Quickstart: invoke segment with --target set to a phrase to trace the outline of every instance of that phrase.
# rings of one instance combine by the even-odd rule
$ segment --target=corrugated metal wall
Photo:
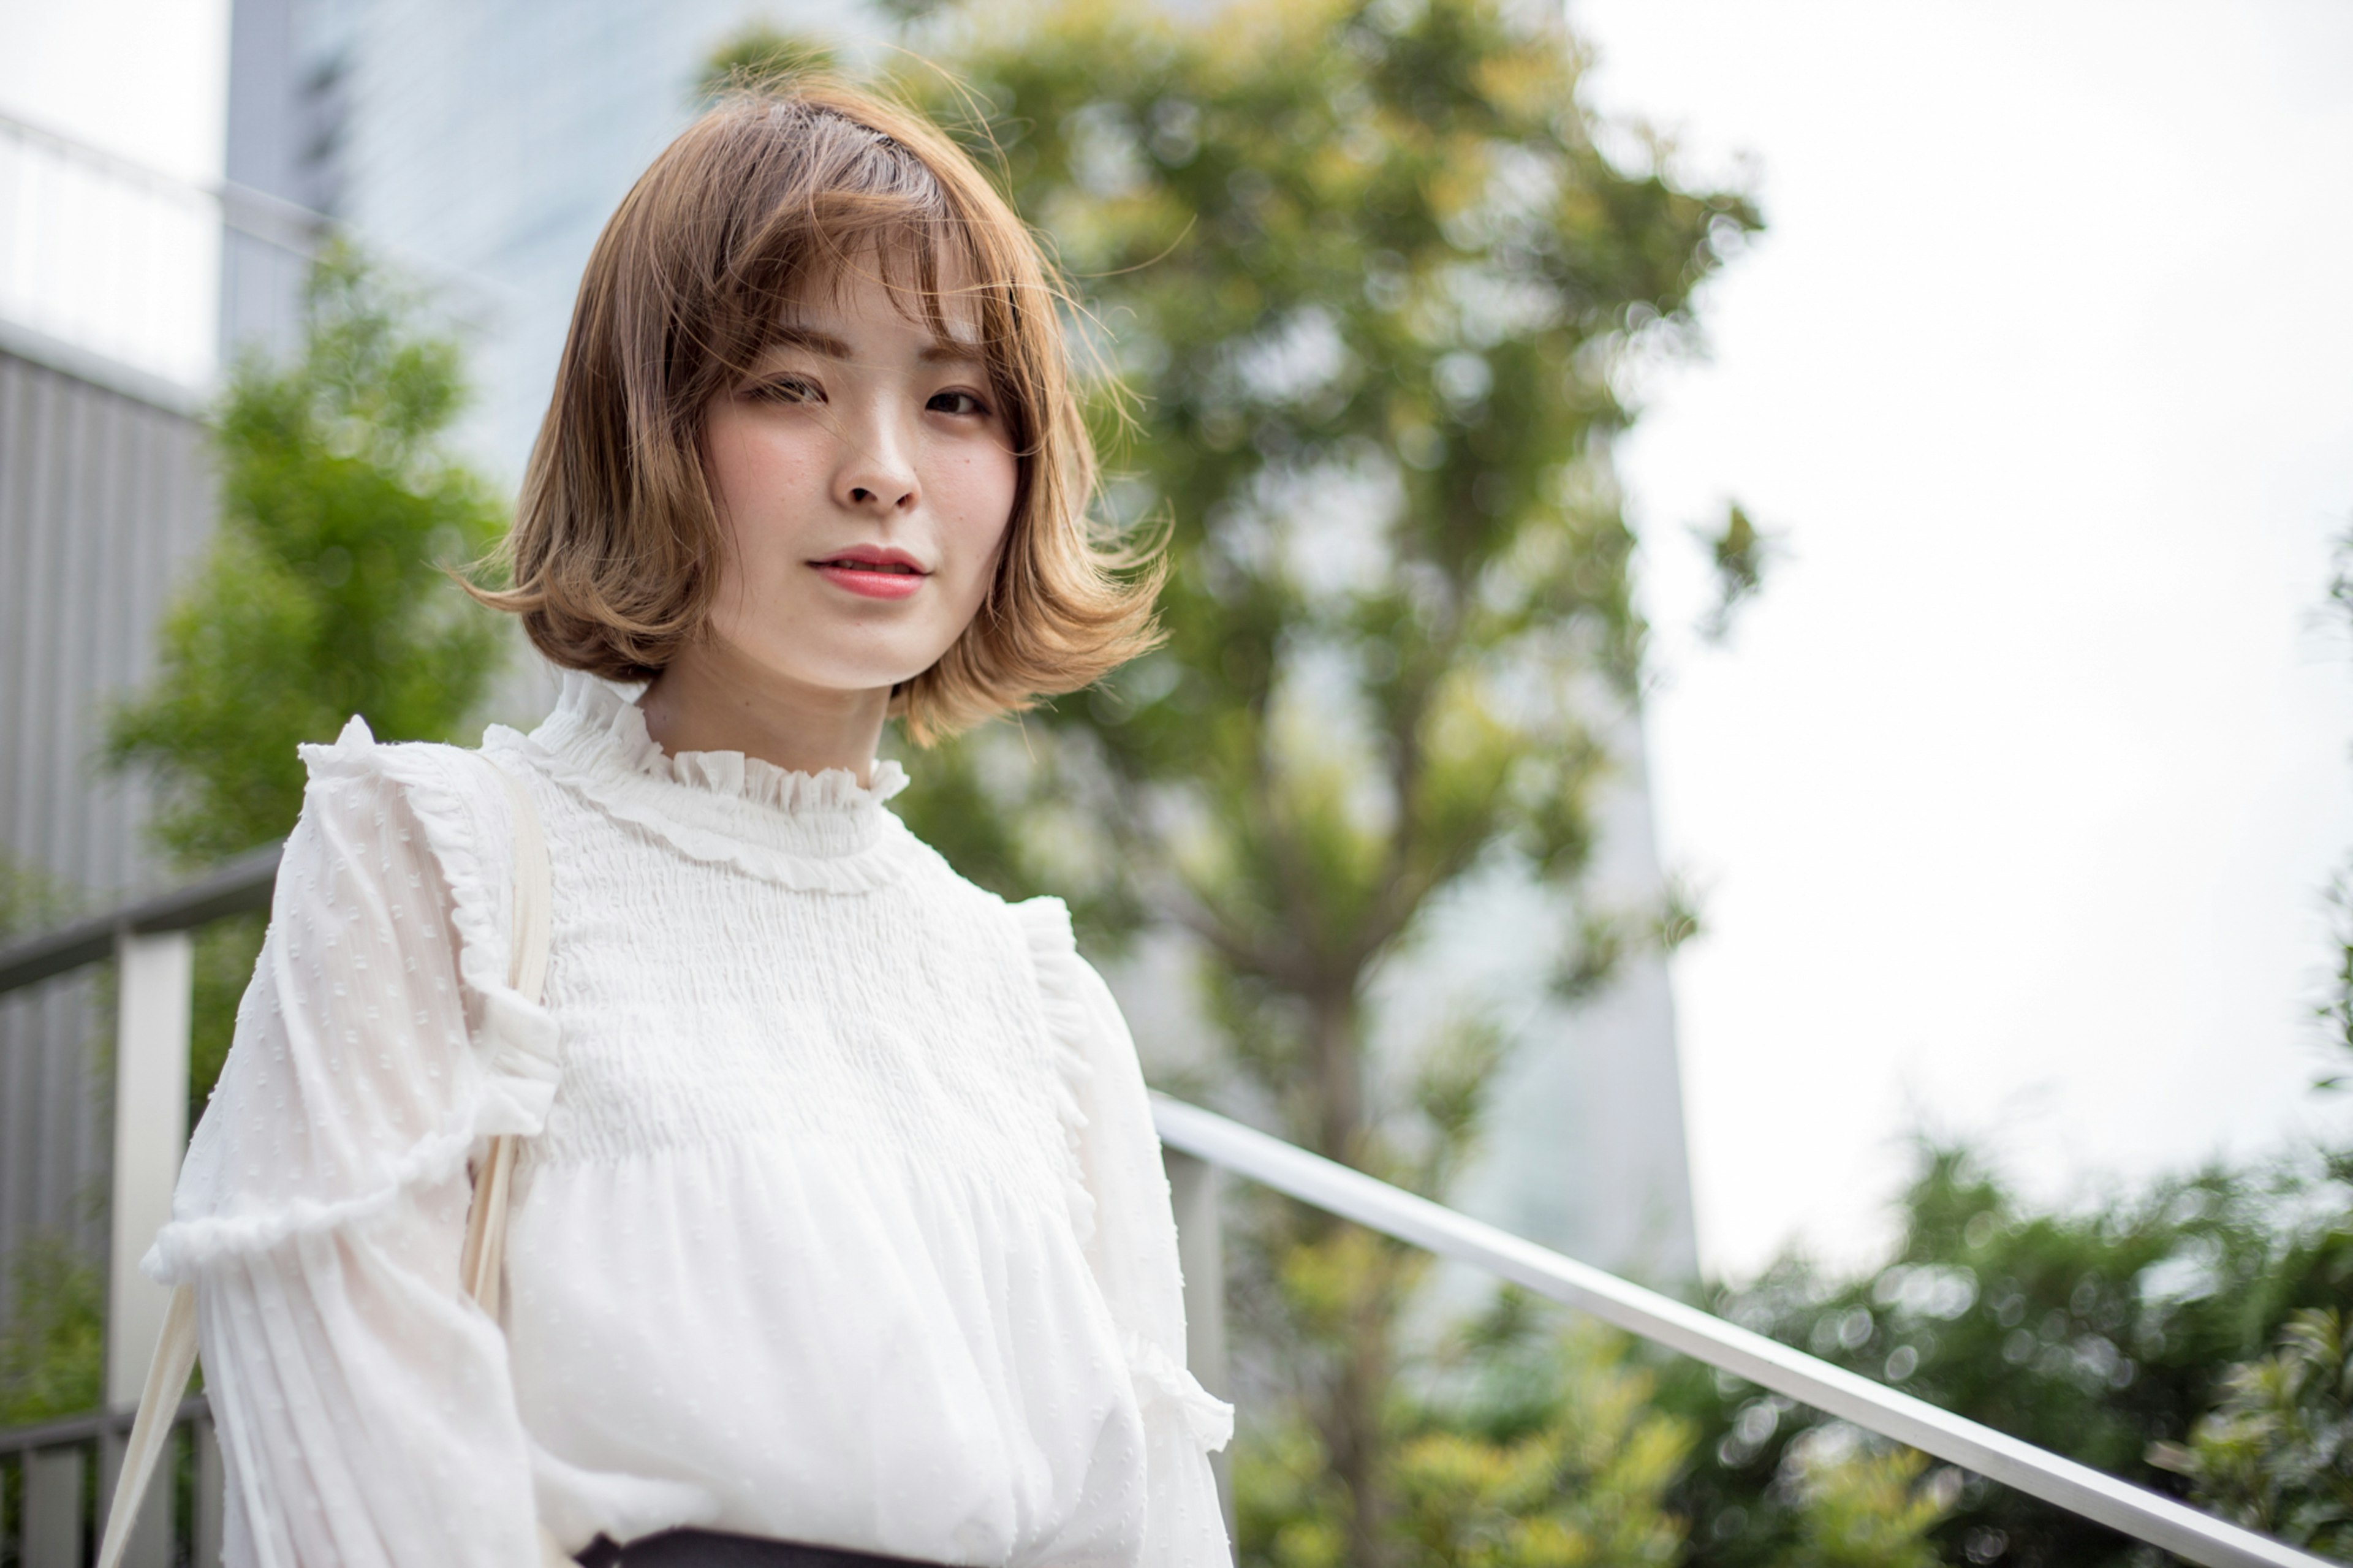
[[[162,886],[169,879],[138,832],[144,802],[140,789],[101,777],[96,766],[106,699],[140,682],[152,668],[156,626],[175,576],[209,534],[213,512],[202,428],[183,414],[0,348],[0,854],[54,879],[88,909]],[[102,1259],[109,1127],[96,1047],[104,1028],[100,977],[83,973],[0,1000],[0,1260],[12,1258],[24,1239],[43,1231],[65,1231]]]

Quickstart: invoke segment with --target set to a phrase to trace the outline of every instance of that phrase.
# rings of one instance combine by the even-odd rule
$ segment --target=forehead
[[[905,335],[982,352],[987,341],[984,292],[968,260],[942,247],[927,257],[917,253],[912,242],[901,242],[890,254],[878,245],[859,255],[829,258],[809,269],[780,304],[773,326],[779,336],[813,331],[845,339],[879,335]]]

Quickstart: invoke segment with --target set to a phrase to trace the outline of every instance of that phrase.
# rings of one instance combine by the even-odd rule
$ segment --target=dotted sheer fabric
[[[168,1224],[145,1261],[151,1278],[198,1285],[201,1358],[224,1441],[230,1562],[271,1565],[518,1564],[535,1561],[534,1517],[568,1550],[690,1524],[955,1564],[1223,1565],[1230,1561],[1207,1456],[1230,1434],[1230,1411],[1187,1375],[1174,1225],[1142,1079],[1125,1024],[1052,899],[1010,905],[964,882],[884,808],[900,772],[792,773],[736,753],[663,753],[613,689],[574,675],[549,721],[529,735],[493,728],[480,757],[448,747],[377,744],[356,719],[334,745],[303,749],[311,781],[227,1064],[192,1142]],[[542,816],[553,864],[553,942],[543,1005],[508,987],[512,808],[483,757],[523,781]],[[462,1295],[458,1272],[473,1156],[503,1132],[524,1134],[511,1216],[503,1325]]]

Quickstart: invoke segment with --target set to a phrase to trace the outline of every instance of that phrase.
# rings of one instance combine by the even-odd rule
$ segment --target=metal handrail
[[[2324,1560],[1963,1417],[1200,1108],[1155,1094],[1153,1110],[1163,1143],[1330,1213],[1447,1258],[1471,1264],[1646,1339],[2211,1568],[2328,1568]]]
[[[132,1430],[139,1406],[125,1405],[0,1430],[0,1457],[80,1443],[105,1436],[125,1436]],[[167,1425],[174,1426],[210,1415],[208,1400],[203,1391],[187,1394],[168,1416]]]
[[[185,886],[0,947],[0,994],[111,956],[121,933],[150,934],[192,929],[227,915],[268,908],[282,849],[282,840],[259,847]]]

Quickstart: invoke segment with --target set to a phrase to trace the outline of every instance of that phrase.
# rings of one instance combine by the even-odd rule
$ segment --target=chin
[[[879,691],[889,692],[931,668],[935,659],[918,664],[908,661],[846,661],[818,665],[779,666],[780,670],[805,685],[847,696]]]

